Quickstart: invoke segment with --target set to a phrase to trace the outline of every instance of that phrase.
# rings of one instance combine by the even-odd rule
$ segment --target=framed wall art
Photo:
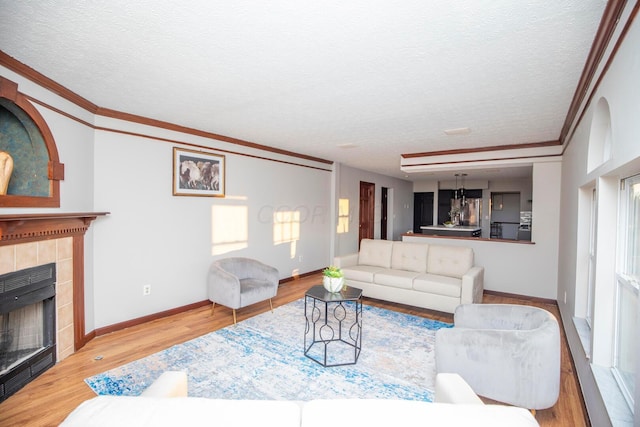
[[[225,193],[225,156],[223,155],[173,147],[173,195],[178,196],[197,196],[224,197]]]

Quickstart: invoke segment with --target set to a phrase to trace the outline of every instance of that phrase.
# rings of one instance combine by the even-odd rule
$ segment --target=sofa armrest
[[[474,266],[465,273],[462,277],[461,300],[461,304],[481,303],[483,298],[484,278],[484,267]]]
[[[141,396],[148,397],[187,397],[187,376],[186,372],[180,371],[166,371],[161,374],[150,386],[141,393]]]
[[[482,401],[460,375],[453,373],[440,373],[436,375],[435,394],[435,402],[441,403],[462,404],[483,404]]]
[[[338,256],[334,257],[334,261],[333,265],[340,268],[349,267],[358,265],[359,253],[353,253],[348,255]]]

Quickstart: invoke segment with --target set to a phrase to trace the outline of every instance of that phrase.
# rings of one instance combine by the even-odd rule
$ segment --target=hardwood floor
[[[232,324],[232,311],[222,306],[216,306],[215,317],[211,317],[210,305],[154,321],[95,338],[84,347],[37,378],[0,405],[0,426],[56,426],[80,403],[95,396],[83,379],[132,361],[166,348]],[[565,338],[562,333],[562,366],[560,399],[553,408],[537,411],[536,418],[543,427],[578,426],[589,425],[585,415],[584,406]],[[274,308],[302,297],[309,287],[320,282],[320,275],[315,275],[282,284],[273,302]],[[450,314],[369,299],[364,303],[452,323],[453,318]],[[557,305],[493,295],[485,295],[484,303],[514,303],[539,306],[552,312],[559,318]],[[238,322],[270,309],[268,301],[237,310]]]

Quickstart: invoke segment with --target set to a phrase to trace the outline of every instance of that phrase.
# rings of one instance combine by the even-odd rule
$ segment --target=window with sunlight
[[[337,233],[340,234],[349,232],[349,199],[339,199],[338,210],[338,216]]]
[[[639,334],[638,323],[638,300],[640,281],[640,174],[623,180],[622,207],[622,216],[620,226],[621,247],[616,274],[617,284],[616,325],[614,362],[613,373],[632,411],[634,407],[634,401],[637,353],[636,348],[636,342]]]

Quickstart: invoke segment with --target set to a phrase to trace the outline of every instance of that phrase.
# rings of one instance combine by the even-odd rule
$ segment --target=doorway
[[[381,189],[381,239],[388,240],[388,200],[389,194],[388,196],[389,189],[383,186]]]
[[[360,245],[360,241],[364,238],[374,239],[375,197],[375,184],[361,181],[360,184],[359,215],[359,240],[358,246]]]
[[[413,231],[418,234],[422,233],[421,226],[429,226],[433,225],[434,197],[434,192],[416,192],[414,195],[414,212]]]
[[[491,194],[491,233],[490,237],[513,240],[518,240],[518,231],[520,224],[520,192],[495,192]]]

